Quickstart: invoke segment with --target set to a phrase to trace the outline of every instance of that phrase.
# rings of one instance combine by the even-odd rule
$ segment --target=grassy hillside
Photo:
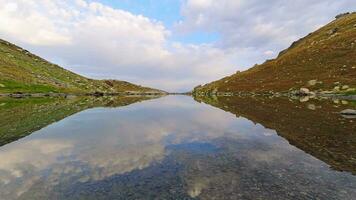
[[[157,92],[159,91],[151,88],[143,87],[123,81],[109,80],[95,80],[84,77],[64,69],[57,65],[51,63],[15,45],[0,39],[0,93],[14,93],[18,92],[25,93],[47,93],[51,92],[58,93],[75,93],[112,92],[110,93],[132,91],[141,92],[146,92],[153,91]]]
[[[194,91],[200,93],[233,92],[285,92],[305,87],[315,91],[335,90],[333,92],[346,92],[351,93],[356,91],[349,88],[356,88],[356,13],[352,13],[338,18],[320,29],[295,42],[287,49],[281,52],[277,58],[255,66],[246,71],[237,73],[214,82],[201,86],[196,87]]]
[[[292,101],[287,98],[258,98],[234,96],[232,97],[206,96],[194,97],[197,101],[206,103],[226,111],[234,114],[238,117],[242,116],[256,123],[262,124],[264,127],[276,130],[277,134],[287,140],[291,144],[321,160],[325,162],[335,169],[342,171],[349,171],[356,175],[356,160],[354,159],[356,155],[356,136],[353,131],[356,130],[356,124],[353,119],[348,119],[339,114],[340,111],[347,108],[356,108],[356,102],[349,102],[347,106],[341,103],[337,104],[327,100],[322,101],[314,100],[306,102]]]

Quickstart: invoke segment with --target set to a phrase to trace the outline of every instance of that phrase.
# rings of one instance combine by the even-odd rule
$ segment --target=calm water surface
[[[344,118],[334,111],[343,108],[342,103],[324,102],[303,103],[284,100],[274,106],[271,102],[276,100],[220,99],[195,99],[187,96],[167,96],[140,102],[134,101],[118,105],[108,102],[104,105],[93,103],[87,106],[85,101],[66,100],[62,102],[37,102],[21,107],[5,107],[14,103],[9,100],[0,104],[0,116],[6,119],[0,126],[1,133],[8,138],[0,148],[0,200],[25,199],[276,199],[356,199],[356,190],[355,119]],[[17,119],[16,125],[10,120],[10,110]],[[18,135],[18,140],[11,139],[10,133]],[[27,107],[31,108],[30,113],[24,113]],[[60,106],[69,101],[73,103]]]

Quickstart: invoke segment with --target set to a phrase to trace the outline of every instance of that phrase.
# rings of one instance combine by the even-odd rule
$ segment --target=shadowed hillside
[[[286,98],[271,98],[233,97],[215,97],[210,98],[206,97],[195,97],[197,101],[206,103],[226,111],[234,114],[238,117],[242,116],[256,123],[262,124],[264,127],[276,130],[277,134],[288,140],[291,144],[321,160],[327,163],[335,169],[343,171],[349,171],[356,175],[356,136],[355,132],[356,128],[356,119],[351,119],[345,118],[338,113],[345,108],[356,108],[356,102],[351,102],[347,105],[340,104],[343,102],[334,103],[330,101],[320,101],[316,100],[307,102],[292,101]]]

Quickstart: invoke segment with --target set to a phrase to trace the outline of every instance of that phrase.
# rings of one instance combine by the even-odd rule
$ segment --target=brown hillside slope
[[[217,81],[201,86],[195,87],[194,92],[204,93],[219,92],[267,92],[271,91],[278,92],[284,92],[297,89],[304,87],[314,90],[332,90],[339,85],[340,89],[343,85],[347,85],[351,88],[356,88],[356,13],[352,13],[338,18],[325,26],[303,38],[295,42],[287,49],[281,52],[277,58],[256,66],[246,71],[234,74]],[[350,88],[348,92],[353,91]]]

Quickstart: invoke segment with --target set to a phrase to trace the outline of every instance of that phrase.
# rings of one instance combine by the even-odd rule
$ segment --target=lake
[[[202,97],[178,96],[150,97],[133,96],[129,97],[108,97],[96,98],[86,97],[14,99],[0,98],[0,200],[31,199],[199,199],[351,199],[356,199],[356,119],[338,114],[341,110],[356,107],[356,103],[338,100],[327,100],[243,97]]]

